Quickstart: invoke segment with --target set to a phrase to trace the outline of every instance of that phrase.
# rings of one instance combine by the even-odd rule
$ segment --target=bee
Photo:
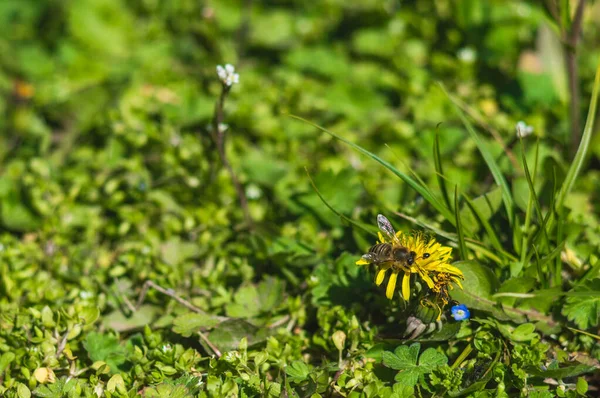
[[[376,266],[386,263],[393,263],[394,266],[407,271],[414,263],[417,258],[417,254],[408,248],[403,246],[389,220],[384,216],[380,214],[377,217],[378,228],[388,237],[390,242],[386,242],[375,244],[369,249],[368,253],[362,256],[363,259]],[[429,253],[424,253],[423,258],[429,258]]]

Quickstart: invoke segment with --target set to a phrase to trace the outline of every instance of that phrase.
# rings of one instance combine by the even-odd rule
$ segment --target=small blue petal
[[[457,321],[469,320],[470,316],[470,312],[467,307],[467,306],[463,304],[459,304],[452,307],[451,310],[452,317]]]

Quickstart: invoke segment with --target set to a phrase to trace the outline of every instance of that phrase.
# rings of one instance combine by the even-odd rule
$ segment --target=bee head
[[[399,247],[394,249],[393,254],[395,260],[401,262],[405,262],[409,265],[413,265],[416,255],[417,254],[413,251],[409,251],[407,248],[403,247]]]

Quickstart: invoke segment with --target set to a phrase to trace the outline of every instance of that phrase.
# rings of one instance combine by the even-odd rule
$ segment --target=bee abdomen
[[[371,253],[382,258],[389,257],[391,256],[392,252],[392,247],[393,246],[388,243],[382,243],[374,245],[369,249],[369,253]]]

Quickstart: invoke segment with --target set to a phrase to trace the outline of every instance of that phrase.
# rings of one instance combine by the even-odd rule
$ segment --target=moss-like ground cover
[[[8,397],[395,397],[599,396],[600,224],[600,139],[594,121],[600,80],[595,74],[600,61],[600,4],[589,1],[503,1],[169,0],[2,0],[0,8],[0,395]],[[377,241],[377,214],[384,214],[398,232],[421,231],[410,264],[360,260]],[[393,243],[392,235],[382,235],[380,242]]]

